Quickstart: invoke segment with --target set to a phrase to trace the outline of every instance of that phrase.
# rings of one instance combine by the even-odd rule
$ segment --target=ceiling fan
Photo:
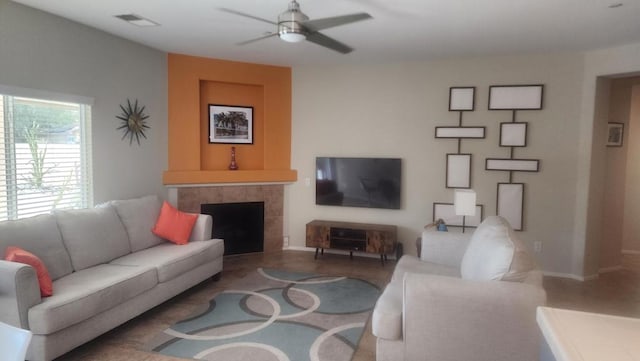
[[[218,8],[222,11],[264,22],[277,26],[278,32],[238,43],[238,45],[243,45],[276,36],[285,41],[290,42],[299,42],[305,40],[338,52],[344,54],[350,53],[354,49],[342,43],[319,32],[321,30],[347,24],[372,18],[368,13],[357,13],[339,16],[310,20],[304,13],[300,11],[300,6],[296,0],[292,0],[288,6],[288,10],[279,15],[277,23],[272,21],[227,8]]]

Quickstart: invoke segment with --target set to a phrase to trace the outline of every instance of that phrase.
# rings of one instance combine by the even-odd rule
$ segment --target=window
[[[92,204],[90,125],[91,107],[87,104],[28,97],[0,93],[0,220],[23,218],[49,212],[55,209],[84,208]]]

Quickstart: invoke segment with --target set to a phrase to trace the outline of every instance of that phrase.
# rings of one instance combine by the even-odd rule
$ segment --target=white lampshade
[[[279,37],[283,40],[289,42],[294,42],[292,43],[300,42],[306,39],[306,37],[304,34],[295,32],[287,32],[285,33],[283,32],[279,34]]]
[[[474,216],[476,211],[476,192],[472,190],[468,189],[456,189],[454,195],[454,206],[455,214],[459,216]]]

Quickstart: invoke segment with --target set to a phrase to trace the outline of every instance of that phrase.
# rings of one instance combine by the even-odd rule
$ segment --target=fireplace
[[[229,255],[260,252],[264,251],[264,202],[242,202],[240,203],[228,203],[206,204],[201,204],[201,213],[211,215],[213,218],[212,238],[219,238],[224,239],[224,246],[225,250],[224,255]]]
[[[202,185],[177,187],[177,203],[180,210],[187,212],[200,213],[202,204],[218,204],[252,202],[264,202],[264,220],[263,249],[265,253],[281,251],[283,247],[284,231],[284,186],[280,184],[259,184],[257,185]],[[217,222],[216,216],[213,216],[214,230]]]

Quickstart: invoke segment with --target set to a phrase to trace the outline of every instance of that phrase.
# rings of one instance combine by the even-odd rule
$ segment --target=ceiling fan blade
[[[260,37],[248,40],[241,42],[235,44],[237,45],[244,45],[259,41],[265,39],[278,35],[278,33],[273,33]]]
[[[316,31],[347,24],[364,20],[373,18],[369,14],[365,13],[357,13],[353,14],[324,18],[305,21],[301,24],[311,32]]]
[[[350,47],[338,41],[318,32],[313,32],[307,35],[306,40],[321,46],[331,49],[340,53],[345,54],[349,53],[354,50]]]
[[[278,24],[272,21],[258,17],[248,14],[234,10],[226,8],[218,8],[218,10],[236,15],[249,18],[277,26]]]

